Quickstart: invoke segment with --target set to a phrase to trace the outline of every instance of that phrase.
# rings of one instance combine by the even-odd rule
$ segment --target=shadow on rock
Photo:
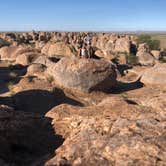
[[[119,82],[117,84],[114,88],[114,89],[111,90],[110,93],[115,94],[117,94],[133,90],[141,88],[145,85],[142,83],[138,80],[138,81],[133,82],[129,83]]]
[[[2,94],[8,92],[10,90],[9,87],[11,85],[17,84],[20,80],[21,79],[20,77],[26,74],[27,69],[28,68],[21,65],[13,65],[15,66],[4,67],[0,67],[0,94]]]
[[[0,111],[0,127],[1,125],[0,131],[1,135],[0,136],[0,159],[2,159],[5,163],[18,166],[27,166],[34,165],[36,162],[35,166],[36,166],[39,161],[40,161],[40,166],[44,165],[45,162],[54,156],[55,156],[55,150],[60,146],[61,146],[64,140],[61,135],[56,134],[52,127],[51,123],[51,119],[32,113],[28,113],[15,111]]]
[[[118,70],[122,77],[123,76],[126,75],[123,73],[127,70],[133,68],[131,66],[125,65],[117,65],[117,68]]]
[[[10,98],[11,97],[1,97],[0,100],[0,104],[8,105],[13,107],[17,110],[22,110],[26,112],[32,112],[44,114],[50,110],[52,108],[58,105],[65,103],[76,106],[83,106],[83,104],[77,101],[66,96],[62,90],[57,88],[52,92],[45,90],[33,90],[23,91],[16,94]]]

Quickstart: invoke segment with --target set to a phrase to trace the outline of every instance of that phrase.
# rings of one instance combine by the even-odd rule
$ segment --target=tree
[[[158,40],[152,40],[150,35],[139,35],[137,39],[138,44],[147,43],[149,46],[151,50],[160,50],[160,41]]]

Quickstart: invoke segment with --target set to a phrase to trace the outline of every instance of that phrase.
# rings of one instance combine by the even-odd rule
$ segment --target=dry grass
[[[166,49],[166,34],[152,34],[151,36],[153,40],[159,40],[161,44],[160,43],[161,48],[162,48]]]
[[[7,86],[8,89],[10,94],[8,95],[12,96],[16,94],[15,93],[13,90],[14,83],[11,81],[9,82],[8,82],[6,86]]]

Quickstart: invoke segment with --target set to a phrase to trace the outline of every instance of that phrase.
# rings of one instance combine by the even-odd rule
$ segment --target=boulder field
[[[0,33],[0,53],[0,166],[130,166],[165,166],[166,160],[166,67],[164,62],[165,52],[157,50],[150,50],[150,48],[146,43],[138,44],[135,36],[123,35],[104,33],[90,33],[92,40],[92,45],[95,54],[89,59],[77,57],[78,43],[82,33],[78,33],[72,32],[68,33],[52,32],[31,32],[27,33]]]

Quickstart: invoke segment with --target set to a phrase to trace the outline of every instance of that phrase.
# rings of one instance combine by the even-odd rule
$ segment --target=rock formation
[[[63,58],[57,63],[48,67],[47,72],[50,76],[53,76],[55,83],[65,88],[71,89],[82,92],[89,92],[93,90],[107,90],[116,85],[116,73],[112,65],[109,63],[105,61],[101,60],[88,59],[70,58]]]

